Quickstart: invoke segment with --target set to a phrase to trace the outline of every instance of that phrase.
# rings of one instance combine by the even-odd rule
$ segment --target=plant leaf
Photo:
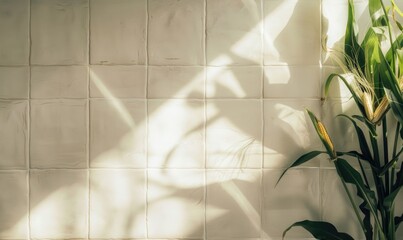
[[[337,152],[337,155],[338,157],[346,155],[348,156],[355,157],[360,159],[364,159],[364,155],[356,151],[350,151],[348,152]]]
[[[338,115],[338,116],[346,118],[351,121],[356,131],[361,151],[363,155],[363,160],[365,160],[371,164],[371,166],[375,167],[373,163],[373,162],[371,154],[368,143],[367,143],[364,132],[362,130],[357,124],[354,120],[354,119],[344,114],[343,114]]]
[[[373,26],[386,26],[387,22],[385,18],[384,12],[383,12],[381,3],[379,2],[381,1],[369,1],[369,10]]]
[[[399,159],[400,154],[403,152],[403,148],[401,148],[401,149],[397,155],[390,161],[380,169],[378,176],[383,176],[392,166],[393,168],[393,166]]]
[[[289,169],[300,165],[312,159],[321,154],[326,153],[325,151],[313,151],[306,153],[301,156],[296,160],[285,170],[284,171],[279,178],[276,184],[277,185],[280,181],[281,179],[284,175]]]
[[[333,73],[332,75],[331,73],[325,82],[325,96],[327,96],[329,91],[330,84],[334,78],[335,77],[337,77],[341,79],[341,80],[345,85],[348,89],[352,96],[358,108],[363,116],[365,116],[365,109],[362,102],[360,98],[356,93],[344,76],[340,75],[342,74]]]
[[[327,222],[317,221],[304,220],[304,221],[297,222],[293,224],[283,232],[283,234],[282,238],[284,239],[285,236],[288,231],[292,228],[297,226],[302,227],[312,234],[315,238],[319,239],[328,240],[354,240],[351,236],[345,233],[339,232],[337,230],[333,225]]]
[[[394,114],[394,115],[401,124],[403,124],[403,99],[402,94],[400,90],[399,82],[393,72],[382,53],[380,53],[381,59],[380,69],[382,78],[382,83],[384,87],[385,93],[388,98],[391,107]]]
[[[394,218],[396,228],[395,226],[396,230],[397,229],[402,221],[403,221],[403,214],[400,216],[398,216]]]
[[[372,123],[366,118],[362,116],[357,115],[353,115],[352,118],[353,118],[360,121],[366,125],[371,134],[371,136],[376,137],[377,135],[376,129],[373,124],[374,123]]]
[[[365,72],[365,61],[364,52],[358,42],[356,34],[357,30],[354,13],[354,5],[352,0],[348,0],[348,17],[346,30],[345,35],[344,51],[346,55],[347,59],[347,63],[351,62],[352,66],[349,64],[346,66],[350,69],[356,68],[361,70],[361,72]]]
[[[325,146],[327,152],[331,160],[337,158],[337,155],[332,142],[324,126],[323,125],[312,112],[307,109],[306,110],[311,120],[316,132],[324,146]]]
[[[403,184],[403,163],[402,161],[399,172],[397,173],[395,182],[393,186],[392,187],[392,191],[402,186]]]
[[[377,206],[375,195],[375,193],[369,189],[369,187],[365,185],[361,176],[354,168],[350,166],[346,160],[340,158],[335,161],[335,165],[338,173],[342,181],[355,185],[357,189],[357,195],[365,201],[366,206],[374,217],[377,227],[380,231],[382,229],[381,224],[377,216],[377,210],[376,206]]]

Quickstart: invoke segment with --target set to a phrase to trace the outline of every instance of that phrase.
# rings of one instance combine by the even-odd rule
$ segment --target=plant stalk
[[[363,221],[360,216],[359,212],[350,192],[347,187],[346,183],[341,179],[340,179],[344,188],[346,193],[347,193],[349,200],[352,206],[359,223],[360,223],[362,229],[364,233],[365,236],[367,232],[363,223]]]

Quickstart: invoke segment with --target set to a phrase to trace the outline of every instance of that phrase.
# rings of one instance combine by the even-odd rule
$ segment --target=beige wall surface
[[[335,84],[328,101],[322,102],[321,81],[331,73],[340,71],[328,52],[323,50],[322,45],[335,49],[341,49],[346,20],[347,0],[0,0],[0,239],[198,239],[233,240],[281,239],[282,231],[293,222],[306,219],[330,221],[359,240],[363,238],[333,166],[323,157],[290,171],[276,188],[276,182],[282,171],[297,157],[306,151],[321,148],[304,110],[308,108],[321,116],[329,127],[338,149],[356,148],[353,129],[332,118],[339,112],[355,112],[346,90]],[[356,14],[360,27],[368,27],[367,0],[356,0]],[[311,239],[310,234],[296,228],[287,236],[295,240]]]

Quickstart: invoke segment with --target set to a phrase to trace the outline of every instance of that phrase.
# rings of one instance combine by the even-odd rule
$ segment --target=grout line
[[[28,153],[27,160],[28,160],[27,165],[28,169],[27,174],[28,206],[27,221],[28,219],[27,230],[27,235],[28,239],[31,239],[31,175],[30,171],[31,165],[31,75],[32,71],[31,70],[32,48],[32,0],[30,0],[29,3],[29,17],[28,28],[29,34],[28,32],[29,38],[29,53],[28,60],[29,68],[28,91],[28,112],[27,116],[28,118],[27,122],[28,140],[28,150],[27,155]]]
[[[105,170],[119,170],[140,171],[145,169],[152,170],[168,170],[183,171],[204,170],[211,171],[209,170],[218,171],[223,171],[256,170],[261,170],[261,167],[255,168],[246,167],[240,168],[232,167],[224,168],[226,167],[220,168],[181,168],[177,167],[175,168],[153,167],[141,168],[119,167],[93,167],[89,168],[90,171]],[[87,170],[87,168],[31,168],[30,171],[80,171]],[[298,167],[293,167],[293,169],[318,169],[318,166],[296,166]],[[262,170],[284,170],[288,167],[277,167],[279,168],[271,167],[266,167]],[[0,171],[1,172],[23,171],[27,171],[24,169],[4,169]],[[335,169],[335,167],[328,166],[330,167],[321,167],[324,169]]]
[[[323,96],[322,97],[323,91],[322,92],[323,82],[323,50],[322,46],[323,42],[323,25],[322,20],[323,6],[323,2],[324,1],[320,0],[319,5],[320,3],[319,10],[320,19],[319,22],[319,29],[320,35],[319,44],[320,50],[319,48],[320,53],[319,68],[320,66],[319,79],[320,80],[319,87],[319,95],[321,100],[320,109],[320,118],[323,119],[323,104],[322,100]],[[319,172],[318,174],[319,200],[319,220],[323,220],[323,207],[322,188],[323,184],[321,180],[322,178],[322,159],[319,159],[319,167],[317,168]]]
[[[259,200],[260,206],[259,207],[260,213],[259,211],[260,217],[260,238],[264,240],[265,234],[263,228],[263,224],[264,202],[264,143],[265,139],[264,135],[265,131],[264,110],[264,80],[265,76],[264,67],[262,67],[261,72],[261,115],[262,113],[261,120],[262,124],[261,133],[262,134],[261,139],[261,164],[260,189],[259,193],[260,199]],[[265,48],[264,39],[264,29],[265,31],[264,24],[265,17],[264,14],[264,0],[261,0],[261,23],[262,21],[261,28],[261,56],[262,66],[264,63],[264,46]]]
[[[145,144],[145,162],[146,160],[145,166],[146,166],[144,174],[145,174],[145,231],[145,237],[149,239],[149,230],[148,223],[149,225],[148,212],[148,207],[149,191],[148,186],[149,188],[149,169],[148,171],[149,163],[149,150],[148,152],[149,147],[148,143],[149,135],[149,101],[148,97],[149,77],[149,2],[150,1],[146,0],[146,18],[145,25],[146,23],[145,30],[145,47],[146,55],[145,53],[146,66],[145,64],[146,69],[146,73],[145,96],[145,112],[146,110],[145,117],[146,118],[145,125],[145,140],[144,138]]]
[[[87,44],[88,48],[87,65],[87,101],[86,99],[87,105],[87,178],[88,190],[87,195],[88,193],[87,225],[87,238],[90,239],[91,235],[91,188],[90,157],[90,146],[91,138],[90,133],[91,125],[90,120],[91,117],[90,112],[91,108],[90,103],[90,73],[91,51],[91,0],[88,0],[88,27]]]
[[[207,63],[204,65],[201,64],[197,65],[168,65],[142,64],[126,64],[122,63],[116,64],[108,64],[90,63],[86,64],[64,64],[66,65],[58,64],[40,64],[18,65],[14,65],[0,64],[0,67],[20,68],[32,66],[33,67],[74,67],[97,66],[101,66],[110,67],[117,66],[148,67],[146,66],[153,67],[162,67],[171,68],[175,67],[182,68],[205,68],[203,67],[212,68],[249,68],[278,67],[301,67],[301,68],[318,66],[315,64],[290,64],[286,63],[282,64],[280,63],[276,64],[242,65],[207,65]],[[338,66],[336,65],[324,64],[324,66],[338,68]],[[90,55],[88,57],[89,61],[91,61]]]
[[[203,145],[204,161],[203,183],[204,185],[203,190],[204,190],[203,194],[204,200],[204,217],[203,236],[203,240],[207,240],[207,130],[206,132],[207,124],[207,66],[207,11],[207,1],[209,0],[205,0],[203,1],[204,7],[204,24],[203,28],[204,32],[203,34],[204,40],[203,38],[204,50],[204,64],[205,66],[203,70],[204,76],[204,114],[203,133],[204,141],[203,140],[204,147]]]

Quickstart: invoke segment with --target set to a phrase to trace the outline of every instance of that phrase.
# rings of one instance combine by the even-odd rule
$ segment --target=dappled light
[[[0,239],[254,239],[277,240],[291,223],[305,219],[336,219],[345,230],[359,236],[359,226],[344,224],[352,216],[341,215],[339,211],[352,211],[344,195],[328,190],[339,187],[336,171],[325,158],[319,157],[297,169],[290,170],[276,187],[278,176],[302,153],[322,147],[304,109],[313,111],[331,127],[330,135],[354,138],[354,128],[333,118],[339,112],[354,113],[347,88],[333,83],[329,99],[323,102],[322,82],[330,74],[340,70],[323,47],[338,49],[342,44],[345,27],[346,2],[337,0],[94,0],[57,0],[55,4],[48,0],[0,0],[0,34],[26,29],[32,37],[26,61],[16,64],[4,50],[5,41],[0,35],[0,123],[6,125],[0,132],[9,137],[11,128],[15,136],[11,139],[18,151],[0,155],[0,190],[11,196],[0,196],[0,212],[6,212],[0,219]],[[85,39],[86,52],[69,45],[60,54],[56,45],[49,48],[50,56],[38,52],[47,43],[69,37],[76,40]],[[2,80],[3,76],[22,82],[15,98],[1,90],[12,83]],[[365,1],[357,1],[357,12],[360,26],[367,24]],[[31,78],[12,72],[8,68],[18,69],[22,64],[31,68]],[[312,237],[302,230],[292,230],[288,236],[300,240]],[[348,148],[344,138],[337,138],[336,147]],[[56,38],[43,25],[58,29]],[[25,22],[14,20],[19,16],[27,17]],[[47,20],[57,18],[54,24]],[[340,208],[328,208],[340,204]]]

